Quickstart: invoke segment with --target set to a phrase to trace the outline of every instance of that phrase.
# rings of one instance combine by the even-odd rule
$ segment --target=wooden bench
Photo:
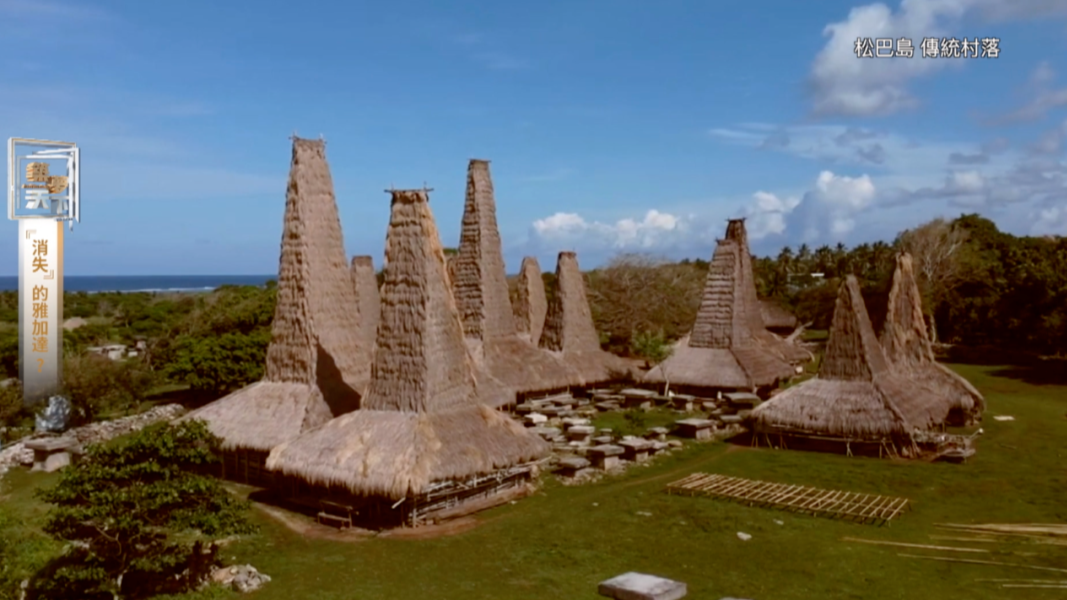
[[[328,513],[324,511],[320,511],[317,515],[317,520],[320,524],[327,525],[333,525],[343,529],[352,527],[352,518]]]

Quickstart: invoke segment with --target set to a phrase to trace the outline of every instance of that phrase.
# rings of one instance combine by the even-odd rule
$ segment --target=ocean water
[[[64,291],[69,292],[85,291],[90,293],[115,291],[122,292],[205,292],[213,290],[222,285],[263,285],[269,280],[277,280],[277,275],[181,275],[167,276],[134,275],[130,276],[65,276],[64,281]],[[0,276],[0,291],[18,290],[18,276]]]

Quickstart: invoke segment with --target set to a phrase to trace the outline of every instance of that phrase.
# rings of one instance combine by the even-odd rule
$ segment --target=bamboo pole
[[[899,554],[897,556],[950,562],[1004,566],[1067,573],[1067,569],[1030,565],[1015,563],[1008,563],[996,561],[987,561],[983,560],[946,557],[929,556],[905,554]]]
[[[981,553],[989,553],[990,550],[984,549],[938,546],[877,540],[873,540],[847,537],[843,537],[841,541],[863,543],[867,544],[914,548],[934,550]]]

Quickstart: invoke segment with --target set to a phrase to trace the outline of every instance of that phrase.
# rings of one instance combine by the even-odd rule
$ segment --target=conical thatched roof
[[[566,366],[557,358],[541,350],[531,341],[520,336],[516,328],[502,253],[502,245],[497,224],[494,192],[487,160],[470,160],[467,178],[466,198],[458,253],[452,262],[452,288],[463,323],[467,344],[476,363],[515,394],[568,387],[570,381]]]
[[[704,292],[695,322],[686,342],[675,347],[670,357],[645,375],[645,382],[715,389],[750,389],[767,386],[791,376],[793,368],[778,355],[771,352],[757,340],[745,302],[741,273],[742,263],[739,243],[732,240],[723,240],[718,243],[710,265]]]
[[[830,436],[853,440],[879,440],[894,436],[907,436],[916,429],[927,429],[945,421],[948,411],[947,405],[938,402],[930,390],[901,376],[891,368],[875,335],[856,278],[850,275],[842,285],[836,303],[832,326],[825,356],[817,377],[785,390],[756,409],[752,415],[757,430]]]
[[[533,343],[539,342],[547,311],[547,302],[542,273],[538,262],[535,257],[528,256],[523,258],[518,280],[518,290],[517,301],[514,307],[518,332]]]
[[[749,327],[758,341],[787,361],[794,364],[809,361],[813,358],[808,351],[794,344],[785,341],[765,329],[769,326],[764,320],[758,296],[744,219],[732,219],[727,222],[726,239],[735,241],[740,246],[741,261],[740,280],[743,299],[742,307],[745,312],[745,317],[750,323]]]
[[[277,300],[264,380],[242,389],[193,412],[186,417],[206,420],[211,430],[223,439],[223,447],[266,450],[359,406],[359,397],[369,378],[370,349],[361,341],[354,293],[347,267],[340,224],[323,141],[294,139],[281,247]]]
[[[544,325],[539,342],[541,348],[551,351],[561,358],[572,373],[572,384],[586,386],[614,380],[631,374],[631,369],[620,357],[602,350],[591,312],[586,292],[584,279],[574,252],[565,251],[558,254],[556,273],[556,291],[548,307]]]
[[[351,276],[356,297],[360,322],[360,332],[364,347],[373,348],[375,343],[380,314],[380,302],[378,282],[371,256],[353,256],[351,263]]]
[[[319,484],[344,486],[355,494],[387,496],[396,499],[423,492],[432,482],[475,476],[545,456],[549,446],[516,422],[485,405],[465,343],[459,315],[449,290],[444,258],[425,190],[392,192],[392,214],[387,239],[385,279],[381,292],[382,308],[371,381],[361,409],[332,420],[319,429],[276,447],[268,457],[267,468]]]
[[[952,407],[958,409],[971,420],[978,418],[984,409],[984,398],[968,381],[953,371],[936,362],[923,315],[921,297],[914,272],[911,256],[902,252],[898,257],[888,304],[888,309],[881,339],[881,343],[889,360],[897,368],[907,373],[907,377],[920,381],[935,392]]]

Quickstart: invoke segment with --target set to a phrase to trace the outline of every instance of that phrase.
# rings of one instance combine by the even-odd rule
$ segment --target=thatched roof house
[[[425,190],[392,192],[392,208],[381,297],[382,308],[371,380],[361,409],[333,420],[317,430],[275,447],[266,463],[270,470],[318,485],[345,488],[352,494],[397,500],[425,494],[433,485],[485,475],[541,458],[549,452],[546,443],[507,416],[486,406],[494,402],[483,398],[465,345],[461,322],[447,284],[445,260]]]
[[[513,308],[516,316],[516,326],[519,334],[535,344],[539,341],[547,312],[547,299],[541,270],[535,257],[528,256],[523,258],[518,279],[518,292],[515,304]]]
[[[351,272],[352,282],[357,302],[360,332],[364,347],[373,349],[375,341],[380,312],[379,285],[371,256],[353,256],[351,263]]]
[[[494,191],[487,160],[471,160],[468,168],[466,198],[459,247],[451,266],[453,271],[452,289],[462,322],[467,344],[476,363],[493,377],[518,394],[566,388],[571,383],[566,367],[559,359],[540,349],[533,342],[520,336],[516,328],[502,253],[502,245],[497,224]]]
[[[743,306],[747,312],[745,318],[750,320],[750,328],[758,341],[787,361],[794,364],[810,361],[813,357],[810,352],[795,344],[787,342],[767,330],[768,324],[764,321],[758,296],[744,219],[732,219],[727,222],[726,239],[735,241],[739,245],[741,258],[741,291],[745,299]]]
[[[355,298],[344,249],[339,218],[323,141],[294,138],[281,248],[276,307],[264,379],[190,413],[185,417],[205,420],[212,432],[222,438],[222,449],[264,452],[359,406],[360,397],[369,379],[370,350],[360,339]]]
[[[752,390],[774,386],[780,380],[787,379],[793,374],[794,368],[778,355],[767,349],[756,337],[756,326],[753,319],[749,318],[751,307],[746,305],[752,301],[743,292],[741,248],[735,240],[720,240],[711,261],[703,295],[694,325],[685,342],[677,345],[666,360],[649,371],[644,378],[644,382],[689,388],[720,390]],[[762,330],[762,323],[757,327]]]
[[[933,393],[892,369],[873,330],[856,278],[850,275],[840,288],[825,356],[817,377],[785,390],[753,411],[752,420],[756,433],[832,438],[850,442],[878,442],[900,448],[911,447],[911,434],[916,430],[930,429],[944,422],[948,412],[948,404],[939,401]]]
[[[777,302],[763,299],[759,301],[760,311],[763,323],[766,329],[776,332],[788,333],[796,329],[798,322],[797,318],[786,308]]]
[[[918,381],[935,392],[943,402],[947,402],[950,407],[951,415],[949,421],[955,424],[966,424],[980,420],[985,404],[983,396],[966,379],[944,366],[936,362],[932,346],[923,317],[921,297],[914,272],[911,256],[902,252],[898,257],[888,304],[886,319],[880,341],[890,362],[898,369],[906,373],[909,379]]]
[[[574,252],[566,251],[558,253],[556,277],[557,286],[554,295],[548,306],[544,325],[539,342],[540,347],[554,353],[567,365],[571,379],[571,385],[588,386],[620,379],[633,375],[630,366],[618,356],[602,350],[587,297],[584,279]]]

